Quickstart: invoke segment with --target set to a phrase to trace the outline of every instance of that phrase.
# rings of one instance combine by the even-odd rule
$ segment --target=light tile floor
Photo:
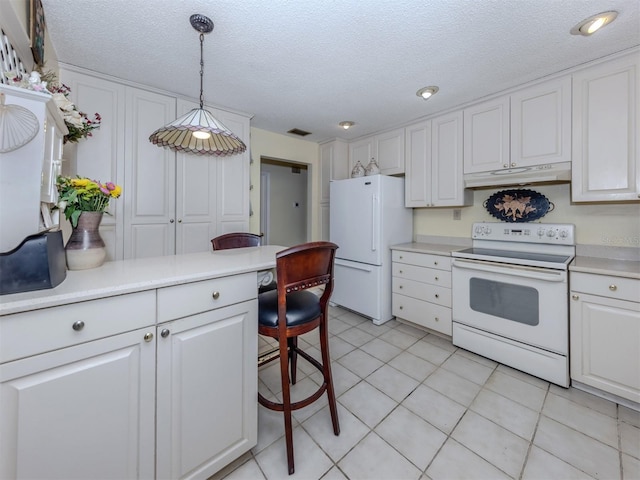
[[[295,474],[288,477],[287,472],[282,414],[258,407],[258,443],[252,450],[213,477],[217,480],[259,479],[433,479],[614,479],[623,480],[640,479],[640,412],[573,388],[565,389],[453,346],[450,341],[397,321],[375,326],[371,321],[338,307],[330,307],[330,320],[332,368],[337,395],[341,433],[337,437],[333,433],[325,395],[313,404],[294,413],[294,440]],[[281,390],[277,361],[260,369],[259,389],[266,397],[278,397]],[[293,389],[294,395],[304,395],[317,389],[320,374],[301,358],[297,383]],[[300,338],[299,345],[319,357],[317,331]],[[260,338],[260,349],[271,347],[265,339]]]

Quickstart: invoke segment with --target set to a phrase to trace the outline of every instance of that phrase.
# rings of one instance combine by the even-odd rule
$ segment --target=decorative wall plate
[[[0,94],[0,153],[7,153],[17,149],[26,144],[34,138],[39,130],[39,123],[37,117],[29,110],[21,106],[12,104],[4,105],[5,94]]]
[[[506,190],[495,193],[484,202],[484,206],[490,214],[501,221],[510,222],[527,222],[537,220],[554,209],[554,204],[551,202],[542,194],[532,190],[522,189],[516,189],[512,190]]]

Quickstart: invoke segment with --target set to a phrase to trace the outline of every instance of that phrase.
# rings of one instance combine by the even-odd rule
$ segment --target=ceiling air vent
[[[312,133],[299,129],[295,128],[290,130],[286,133],[288,133],[301,136],[303,137]]]

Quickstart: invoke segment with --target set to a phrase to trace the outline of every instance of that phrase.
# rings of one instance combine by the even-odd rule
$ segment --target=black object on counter
[[[66,277],[66,261],[61,230],[37,234],[26,237],[15,249],[0,254],[0,295],[25,292],[53,288],[60,284]]]

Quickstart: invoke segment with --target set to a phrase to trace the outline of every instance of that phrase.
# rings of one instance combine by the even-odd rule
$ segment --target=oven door
[[[568,284],[566,271],[504,264],[492,262],[462,259],[457,258],[452,261],[453,321],[546,350],[568,356]]]

